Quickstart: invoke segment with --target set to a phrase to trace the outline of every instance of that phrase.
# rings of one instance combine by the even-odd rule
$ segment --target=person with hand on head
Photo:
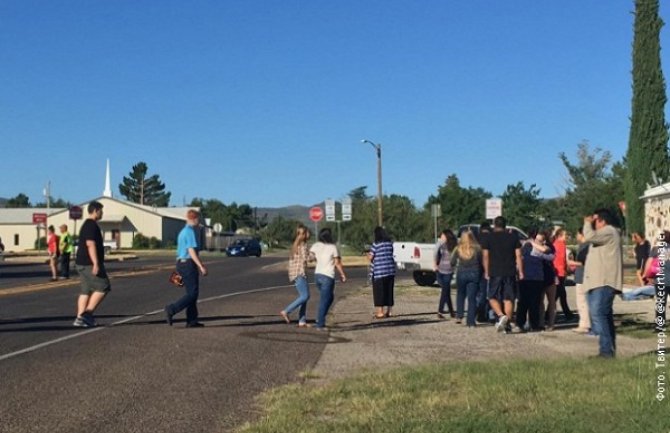
[[[197,302],[199,295],[199,274],[207,276],[207,269],[202,262],[199,256],[200,247],[197,240],[196,230],[199,226],[200,220],[199,213],[192,209],[187,211],[186,218],[186,224],[179,234],[177,241],[177,257],[176,270],[181,275],[185,291],[184,295],[174,303],[166,306],[164,310],[167,324],[172,326],[173,322],[173,316],[186,309],[186,328],[197,328],[204,327],[203,323],[198,322],[198,315]]]
[[[80,229],[78,241],[79,245],[76,255],[75,264],[80,277],[81,285],[81,290],[77,305],[77,316],[72,326],[78,327],[92,327],[97,325],[92,315],[111,289],[111,285],[104,266],[104,247],[102,233],[97,222],[103,218],[103,205],[95,200],[88,204],[88,217]]]
[[[623,256],[621,236],[618,230],[614,226],[614,217],[608,209],[597,209],[593,215],[585,217],[583,229],[584,241],[590,244],[589,251],[585,263],[583,284],[587,294],[592,330],[599,336],[599,356],[605,358],[614,358],[616,351],[616,334],[613,317],[613,301],[616,293],[621,293],[623,285]]]
[[[288,268],[289,281],[293,282],[298,292],[298,297],[283,310],[278,314],[290,325],[290,320],[289,316],[295,309],[299,309],[298,327],[309,327],[306,316],[306,306],[310,298],[309,285],[306,272],[309,256],[307,248],[307,242],[310,237],[310,231],[302,224],[297,227],[295,236],[290,253]]]

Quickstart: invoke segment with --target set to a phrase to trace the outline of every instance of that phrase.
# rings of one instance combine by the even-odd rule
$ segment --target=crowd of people
[[[475,327],[478,322],[494,322],[496,331],[504,333],[554,331],[556,318],[556,304],[560,303],[565,319],[570,322],[574,316],[568,304],[565,284],[568,273],[574,273],[579,323],[574,332],[598,335],[601,357],[614,357],[617,350],[612,307],[615,295],[623,292],[623,251],[620,231],[616,228],[613,215],[607,209],[599,209],[584,219],[584,224],[575,235],[578,245],[576,251],[570,252],[567,246],[569,235],[563,228],[552,233],[531,229],[527,240],[522,242],[515,231],[508,229],[504,217],[495,217],[492,228],[487,222],[480,225],[478,232],[463,231],[459,240],[449,228],[441,232],[434,258],[434,268],[441,290],[437,311],[438,319],[454,318],[457,324]],[[309,249],[310,230],[299,225],[289,255],[288,276],[298,292],[297,298],[278,313],[290,325],[293,313],[297,311],[297,326],[326,330],[326,318],[334,299],[336,273],[346,283],[346,276],[339,251],[328,227],[319,231],[317,241]],[[81,228],[75,262],[82,283],[74,326],[83,327],[95,326],[94,313],[111,288],[104,266],[102,234],[97,223],[103,216],[102,204],[92,201],[88,207],[89,217]],[[207,270],[200,258],[196,230],[200,222],[199,213],[189,209],[186,224],[178,235],[176,271],[181,275],[185,291],[181,298],[165,307],[166,322],[171,325],[176,314],[186,309],[186,327],[203,327],[198,318],[199,275],[207,276]],[[375,320],[391,317],[394,301],[395,266],[392,241],[382,227],[376,227],[369,255]],[[656,290],[653,279],[658,272],[660,252],[638,233],[634,233],[637,276],[644,286],[622,297],[630,299],[654,295]],[[49,226],[47,243],[52,271],[56,268],[56,260],[60,255],[63,275],[68,276],[72,242],[65,226],[61,227],[61,237],[56,236],[54,226]],[[320,296],[314,325],[307,321],[307,306],[310,296],[307,271],[309,262],[315,262],[315,283]],[[456,309],[452,303],[451,285],[456,273]],[[670,239],[670,232],[665,231],[665,239]]]

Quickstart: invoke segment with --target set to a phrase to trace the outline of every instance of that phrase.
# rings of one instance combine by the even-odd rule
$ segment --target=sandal
[[[290,319],[285,311],[281,311],[279,314],[285,321],[288,324],[290,324]]]
[[[308,323],[301,322],[300,324],[299,322],[297,326],[300,328],[312,328],[313,325],[312,325]]]
[[[376,314],[372,317],[375,319],[383,319],[387,317],[384,315],[376,315]]]

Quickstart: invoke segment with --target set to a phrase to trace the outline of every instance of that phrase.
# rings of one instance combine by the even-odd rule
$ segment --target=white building
[[[159,240],[165,245],[176,245],[177,235],[186,222],[186,213],[188,209],[199,209],[195,208],[159,208],[141,205],[109,197],[100,197],[95,199],[103,205],[103,218],[98,223],[103,233],[104,240],[114,240],[120,248],[132,248],[134,237],[140,234],[149,238],[154,237]],[[19,252],[35,248],[35,243],[38,238],[38,228],[32,221],[33,213],[48,213],[46,226],[52,225],[57,228],[63,224],[67,225],[71,234],[77,234],[87,215],[88,202],[80,204],[83,211],[83,216],[81,220],[76,221],[69,219],[69,209],[26,208],[22,209],[0,209],[0,235],[7,251]],[[45,237],[45,225],[39,231],[39,236]]]
[[[645,191],[644,195],[641,197],[645,204],[645,235],[652,244],[661,232],[665,230],[670,230],[670,182],[653,187]]]
[[[177,235],[186,222],[186,213],[188,209],[200,210],[196,208],[173,207],[161,208],[143,205],[113,198],[111,189],[109,162],[108,160],[103,196],[95,199],[103,205],[103,218],[98,223],[103,233],[104,241],[114,240],[119,248],[131,248],[135,237],[140,234],[148,238],[155,238],[162,242],[163,246],[176,245]],[[0,236],[7,252],[18,252],[34,249],[38,238],[46,235],[46,227],[53,225],[58,233],[59,225],[66,224],[70,233],[76,235],[83,222],[87,217],[87,207],[89,202],[79,204],[83,211],[82,220],[74,221],[69,218],[69,210],[64,208],[26,208],[16,209],[0,208]],[[47,223],[39,226],[33,223],[33,213],[47,213]]]

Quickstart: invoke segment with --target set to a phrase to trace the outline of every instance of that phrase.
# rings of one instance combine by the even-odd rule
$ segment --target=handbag
[[[646,278],[655,278],[658,273],[659,273],[660,269],[660,265],[659,258],[657,257],[653,257],[649,266],[644,276]]]
[[[169,282],[179,287],[183,287],[183,285],[184,285],[182,276],[176,271],[172,271],[172,272],[169,277]]]

